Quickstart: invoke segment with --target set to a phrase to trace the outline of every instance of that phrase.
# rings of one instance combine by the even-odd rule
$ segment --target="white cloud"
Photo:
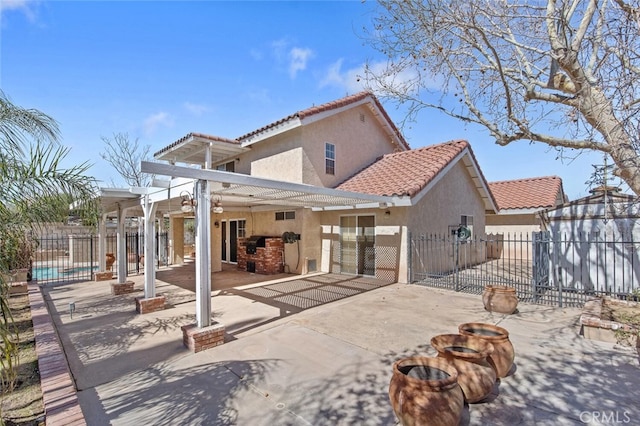
[[[193,103],[191,102],[183,102],[183,107],[188,111],[195,116],[199,117],[203,115],[205,113],[210,111],[211,109],[206,105]]]
[[[293,47],[289,52],[289,74],[292,79],[296,77],[297,73],[306,69],[307,63],[313,56],[313,52],[310,48],[305,48]]]
[[[283,60],[286,54],[286,49],[289,42],[284,39],[280,39],[280,40],[273,41],[271,44],[271,49],[273,54],[277,60]]]
[[[19,11],[23,13],[31,21],[35,21],[36,17],[36,8],[39,2],[38,0],[0,0],[0,15],[6,13],[6,11]]]
[[[357,67],[345,70],[342,69],[343,59],[339,59],[328,67],[324,75],[320,81],[320,87],[331,86],[345,89],[348,93],[353,93],[364,90],[368,86],[375,93],[379,91],[381,84],[374,81],[368,81],[365,70],[366,64],[362,64]],[[404,70],[398,73],[387,73],[387,62],[383,61],[377,62],[372,62],[368,64],[368,71],[376,75],[384,76],[383,81],[385,86],[398,88],[413,86],[418,76],[414,70],[410,69]],[[423,85],[427,82],[426,87],[433,89],[438,89],[442,88],[442,81],[441,77],[434,77],[428,80],[423,74],[420,78]]]
[[[35,3],[31,0],[2,0],[0,3],[0,10],[8,10],[27,9],[29,5]]]
[[[364,74],[364,70],[363,66],[344,71],[342,69],[343,59],[340,59],[329,66],[329,68],[320,82],[320,87],[332,86],[346,89],[347,92],[352,93],[358,92],[364,90],[364,80],[360,77]]]
[[[174,123],[173,119],[168,113],[164,112],[160,112],[153,114],[146,118],[143,123],[143,131],[146,136],[149,136],[153,134],[161,127],[172,127]]]
[[[300,71],[304,71],[307,67],[309,60],[313,58],[315,55],[312,49],[308,48],[293,46],[292,48],[292,43],[286,39],[279,39],[270,43],[271,53],[279,67],[286,67],[289,74],[290,78],[294,79]]]
[[[253,48],[249,50],[249,54],[253,59],[257,61],[261,61],[262,60],[264,56],[263,52],[258,49],[254,48]]]

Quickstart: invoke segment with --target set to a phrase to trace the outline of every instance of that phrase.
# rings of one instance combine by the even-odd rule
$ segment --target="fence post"
[[[94,262],[94,235],[90,235],[90,261],[89,266],[90,264],[90,274],[91,280],[94,280],[94,266],[93,268]]]
[[[135,243],[136,263],[136,273],[139,274],[140,272],[140,243],[140,238],[139,232],[138,232],[134,234],[135,236]],[[146,258],[145,261],[147,261]]]
[[[410,231],[406,231],[408,232],[407,239],[407,253],[408,275],[408,282],[411,283],[414,281],[413,278],[413,272],[412,257],[413,259],[412,252],[412,235]]]
[[[457,235],[454,238],[454,255],[455,259],[454,276],[455,291],[458,292],[459,290],[459,239]]]
[[[558,303],[559,307],[563,307],[563,294],[562,296],[563,288],[563,281],[561,276],[557,283],[558,289]],[[560,236],[560,240],[557,245],[558,246],[554,245],[554,257],[553,255],[554,260],[553,265],[554,269],[554,273],[558,264],[558,256],[560,249],[560,244],[562,244],[562,236]],[[555,249],[558,248],[557,250]]]

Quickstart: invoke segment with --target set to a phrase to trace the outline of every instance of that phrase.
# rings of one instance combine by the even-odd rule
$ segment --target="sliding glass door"
[[[353,274],[375,276],[375,217],[372,215],[364,216],[343,216],[340,220],[340,256],[341,272]]]

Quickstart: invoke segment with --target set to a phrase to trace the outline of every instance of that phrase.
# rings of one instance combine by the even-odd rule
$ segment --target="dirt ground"
[[[635,328],[636,332],[616,331],[616,337],[621,344],[625,344],[631,346],[635,345],[640,346],[640,342],[638,342],[638,334],[640,334],[640,304],[636,303],[622,303],[605,299],[605,303],[603,305],[603,319],[606,319],[620,323],[629,325]]]
[[[9,425],[44,425],[44,410],[35,344],[34,333],[28,297],[25,293],[24,295],[10,295],[9,304],[13,314],[13,320],[17,330],[17,336],[14,335],[14,342],[19,342],[19,357],[16,369],[17,375],[13,389],[2,389],[1,412],[2,424]]]

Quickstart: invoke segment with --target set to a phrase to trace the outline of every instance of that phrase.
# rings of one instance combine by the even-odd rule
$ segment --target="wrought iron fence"
[[[431,235],[412,237],[410,241],[410,272],[411,282],[481,295],[486,285],[504,285],[514,287],[520,300],[537,303],[564,306],[580,306],[589,298],[595,295],[609,295],[624,299],[636,297],[640,287],[640,269],[639,244],[631,240],[610,240],[599,234],[569,236],[565,235],[552,237],[547,231],[530,234],[497,234],[471,240],[461,240],[455,236]]]
[[[94,280],[93,274],[99,270],[98,247],[98,235],[56,235],[54,236],[40,237],[37,242],[37,248],[33,256],[32,277],[40,282],[55,283]],[[127,257],[127,275],[141,273],[143,269],[144,235],[137,233],[127,233],[125,237]],[[168,233],[156,234],[156,261],[158,266],[168,265]],[[106,238],[106,253],[117,253],[117,237],[109,234]],[[117,262],[112,267],[113,272],[117,270]]]

